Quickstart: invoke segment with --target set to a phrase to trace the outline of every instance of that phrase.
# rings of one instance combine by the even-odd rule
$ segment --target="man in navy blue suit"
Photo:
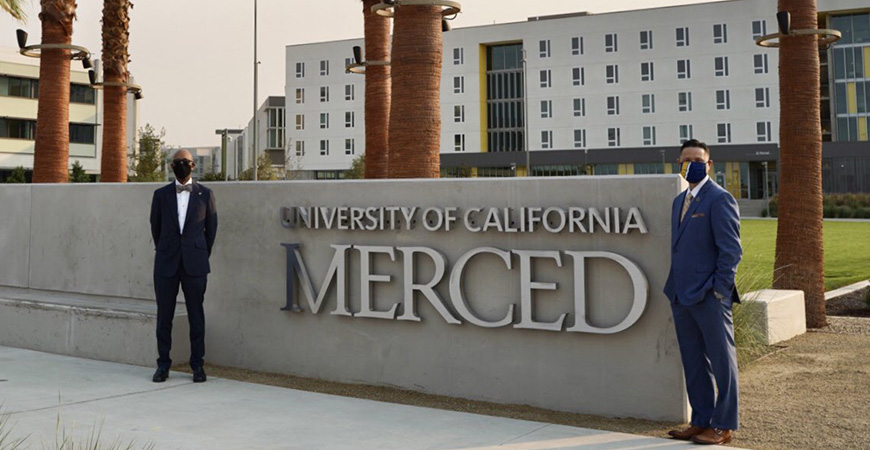
[[[673,201],[671,267],[664,291],[671,303],[692,414],[690,428],[672,431],[668,434],[676,439],[687,440],[702,444],[724,444],[731,441],[733,432],[738,426],[738,375],[731,304],[740,301],[735,285],[736,270],[742,254],[739,232],[739,211],[733,196],[709,178],[707,173],[712,166],[709,149],[705,143],[692,139],[682,145],[680,157],[681,172],[689,183],[689,187]]]
[[[205,325],[203,304],[207,281],[207,275],[210,271],[209,259],[217,233],[217,215],[214,195],[211,190],[193,181],[190,175],[195,164],[189,151],[181,150],[174,154],[171,165],[176,178],[174,182],[155,191],[153,195],[150,218],[152,234],[156,249],[154,272],[154,284],[157,303],[157,327],[156,332],[158,351],[157,369],[153,377],[153,382],[162,382],[167,379],[171,363],[170,355],[172,323],[175,311],[179,285],[184,293],[190,328],[190,338],[191,354],[189,363],[193,371],[193,382],[206,382],[206,374],[203,367]]]

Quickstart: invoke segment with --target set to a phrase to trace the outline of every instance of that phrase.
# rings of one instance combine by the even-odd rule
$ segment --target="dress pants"
[[[731,302],[717,300],[711,291],[700,303],[686,306],[676,302],[671,304],[682,359],[689,401],[692,408],[691,425],[706,428],[710,427],[734,430],[738,429],[738,374]]]
[[[155,273],[154,282],[157,304],[157,327],[156,332],[158,351],[158,356],[157,364],[159,368],[169,369],[171,365],[170,351],[172,342],[172,327],[176,306],[176,301],[180,284],[184,295],[189,322],[191,355],[189,363],[192,368],[201,368],[203,364],[204,352],[205,319],[203,305],[207,282],[207,276],[190,276],[184,269],[183,261],[180,261],[176,274],[170,277],[159,276]]]

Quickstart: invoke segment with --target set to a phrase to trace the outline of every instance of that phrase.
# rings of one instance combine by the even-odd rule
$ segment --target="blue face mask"
[[[681,175],[690,183],[697,183],[704,179],[707,174],[707,164],[700,162],[692,162],[688,161],[681,164]]]

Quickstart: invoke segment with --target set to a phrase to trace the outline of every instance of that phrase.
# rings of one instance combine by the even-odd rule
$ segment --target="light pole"
[[[253,128],[252,132],[253,136],[253,154],[254,158],[253,167],[253,180],[258,182],[258,127],[257,112],[258,106],[257,102],[258,94],[258,76],[257,31],[257,0],[254,0],[254,75],[253,88],[254,92],[253,97]]]

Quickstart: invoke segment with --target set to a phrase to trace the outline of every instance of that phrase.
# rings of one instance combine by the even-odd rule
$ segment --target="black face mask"
[[[192,172],[192,168],[190,164],[186,164],[182,162],[178,161],[174,161],[172,164],[172,168],[176,178],[180,180],[184,180],[188,178]]]

